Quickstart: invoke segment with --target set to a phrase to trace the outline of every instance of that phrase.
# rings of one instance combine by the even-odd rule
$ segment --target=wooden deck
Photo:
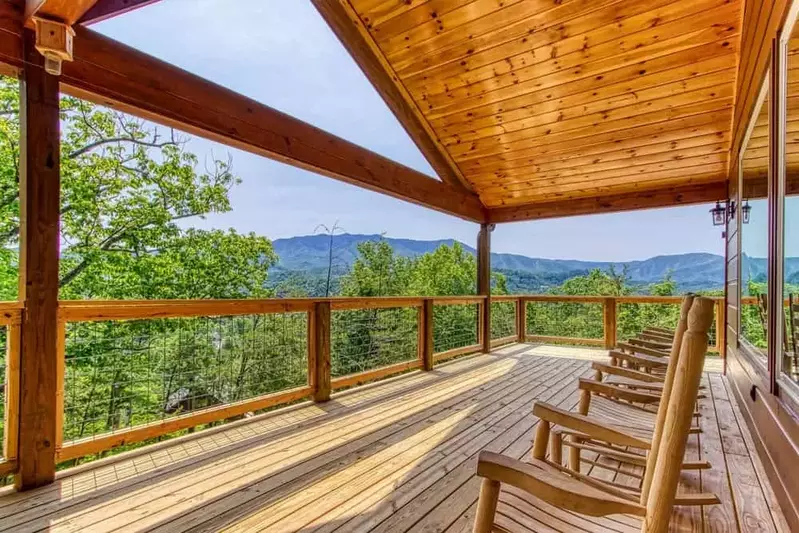
[[[4,492],[0,498],[0,531],[221,531],[422,531],[471,532],[479,481],[474,475],[475,455],[483,448],[522,458],[529,453],[536,423],[528,408],[536,398],[571,409],[577,404],[575,378],[590,375],[589,360],[605,356],[602,350],[512,344],[487,356],[477,356],[442,365],[430,373],[416,372],[335,395],[327,405],[302,404],[187,438],[161,443],[120,459],[95,463],[63,472],[55,484],[25,493]],[[712,359],[705,378],[709,397],[701,402],[703,434],[692,437],[689,454],[711,460],[714,470],[685,476],[684,489],[717,492],[724,502],[719,506],[680,510],[673,522],[676,529],[688,531],[789,531],[757,459],[751,441],[725,381]]]

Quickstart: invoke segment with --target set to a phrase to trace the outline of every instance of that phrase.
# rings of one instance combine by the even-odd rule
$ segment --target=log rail
[[[446,359],[483,352],[485,332],[489,332],[491,348],[516,342],[567,343],[612,348],[615,344],[623,306],[662,305],[678,307],[680,297],[622,296],[494,295],[488,300],[487,296],[294,299],[134,301],[60,301],[58,308],[58,377],[55,463],[61,463],[201,426],[245,416],[274,407],[308,399],[324,403],[333,392],[413,370],[431,370]],[[65,439],[65,398],[75,394],[76,352],[80,352],[76,329],[97,327],[114,328],[127,324],[192,323],[205,320],[211,323],[245,317],[273,317],[274,321],[293,317],[294,328],[287,335],[304,351],[301,383],[245,398],[235,397],[197,408],[177,409],[154,420],[138,420],[132,415],[112,430]],[[3,454],[0,458],[0,477],[16,471],[18,452],[14,428],[18,426],[20,323],[23,311],[20,303],[0,303],[0,328],[5,328],[6,348],[4,390],[5,394]],[[566,305],[567,316],[573,317],[590,308],[584,315],[593,334],[587,337],[572,334],[552,335],[538,321],[544,307]],[[361,350],[361,369],[349,366],[341,359],[342,341]],[[111,341],[92,341],[97,350],[107,349],[127,353]],[[225,341],[211,327],[207,342],[221,345]],[[368,332],[368,347],[353,331],[357,326]],[[724,328],[720,328],[712,349],[724,346]],[[723,323],[723,298],[717,299],[717,323]],[[374,354],[390,355],[397,351],[401,359],[385,362]],[[402,328],[403,337],[391,333],[394,327]],[[349,317],[358,317],[358,325],[348,324]],[[743,304],[756,305],[755,299],[744,299]],[[285,345],[277,345],[278,353]]]

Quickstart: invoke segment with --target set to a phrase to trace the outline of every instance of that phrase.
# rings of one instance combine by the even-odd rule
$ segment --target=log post
[[[477,242],[477,294],[486,297],[483,304],[482,313],[479,313],[480,321],[478,325],[483,353],[489,353],[491,349],[491,276],[490,253],[490,234],[494,228],[494,224],[481,224]]]
[[[314,303],[309,322],[309,370],[311,374],[310,384],[313,389],[313,398],[315,402],[324,402],[330,400],[331,386],[331,306],[329,301],[320,301]]]
[[[59,273],[60,146],[59,100],[59,79],[43,71],[44,58],[34,48],[35,37],[33,31],[25,30],[23,37],[24,66],[21,73],[20,98],[21,153],[20,160],[20,239],[19,296],[25,306],[22,318],[20,345],[20,387],[18,441],[18,470],[14,484],[21,491],[53,482],[55,474],[58,372],[57,365],[57,320]]]
[[[609,297],[604,299],[603,304],[603,316],[604,344],[606,349],[611,349],[615,348],[617,340],[616,298]]]
[[[527,304],[526,300],[521,296],[517,301],[517,335],[518,337],[517,342],[522,343],[526,342],[527,308]]]
[[[419,322],[418,322],[420,358],[425,371],[429,371],[433,369],[434,365],[433,355],[434,351],[433,336],[433,300],[429,298],[424,299],[423,304],[419,309]]]

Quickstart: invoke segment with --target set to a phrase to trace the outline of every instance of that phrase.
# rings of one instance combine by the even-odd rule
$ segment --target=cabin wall
[[[799,532],[799,478],[796,474],[796,458],[799,451],[799,421],[795,404],[786,398],[781,397],[768,372],[748,355],[739,340],[740,326],[740,288],[742,280],[740,258],[741,244],[739,226],[740,216],[736,216],[728,225],[726,234],[727,362],[726,370],[734,395],[748,425],[767,474],[791,529]],[[747,127],[763,80],[771,64],[772,56],[772,45],[784,23],[790,4],[789,0],[750,0],[745,5],[733,132],[732,160],[729,184],[729,198],[739,206],[738,174],[737,163]]]

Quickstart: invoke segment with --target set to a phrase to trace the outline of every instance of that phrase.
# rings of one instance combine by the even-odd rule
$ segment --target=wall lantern
[[[742,211],[742,221],[744,224],[748,224],[750,219],[751,207],[749,204],[748,200],[745,200],[744,204],[741,209]]]
[[[715,207],[710,210],[712,217],[714,226],[720,226],[724,225],[726,221],[725,218],[726,212],[726,208],[717,201]]]

